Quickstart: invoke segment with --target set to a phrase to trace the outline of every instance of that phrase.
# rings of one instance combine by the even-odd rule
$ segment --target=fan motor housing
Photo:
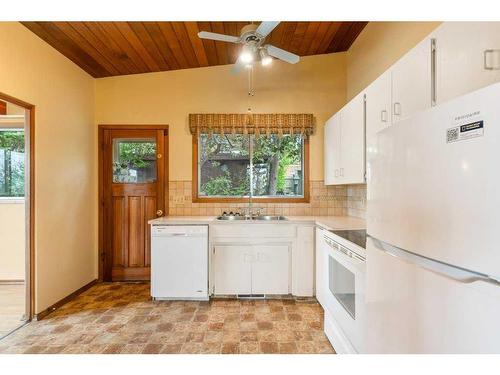
[[[260,44],[264,39],[263,37],[256,33],[258,26],[254,24],[250,24],[245,26],[244,26],[241,31],[241,35],[240,37],[243,42],[253,44]]]

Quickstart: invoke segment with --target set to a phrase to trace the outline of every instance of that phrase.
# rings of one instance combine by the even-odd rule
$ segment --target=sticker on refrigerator
[[[446,139],[447,143],[449,143],[468,139],[483,136],[484,132],[484,125],[482,120],[450,128],[446,130]]]

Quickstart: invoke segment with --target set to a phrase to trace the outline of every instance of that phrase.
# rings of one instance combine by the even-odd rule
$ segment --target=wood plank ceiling
[[[251,22],[22,22],[25,26],[95,78],[102,77],[230,64],[235,63],[240,45],[201,39],[196,34],[200,31],[209,31],[238,36],[241,28]],[[266,38],[266,42],[302,56],[346,51],[368,22],[283,22]]]

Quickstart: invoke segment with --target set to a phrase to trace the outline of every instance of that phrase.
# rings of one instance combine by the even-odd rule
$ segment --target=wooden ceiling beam
[[[187,59],[177,38],[170,22],[156,22],[173,54],[178,64],[182,69],[191,67]]]
[[[139,56],[146,65],[148,69],[154,72],[160,71],[160,67],[156,60],[150,55],[148,51],[145,47],[144,42],[140,40],[138,36],[130,26],[128,22],[114,22],[114,24],[128,42],[136,55]]]
[[[122,64],[124,71],[120,74],[130,74],[138,69],[130,58],[110,36],[102,26],[100,22],[87,22],[89,21],[83,23],[95,36],[95,37],[99,39],[101,43],[109,52],[113,56],[114,60]]]
[[[159,51],[158,47],[146,29],[142,22],[127,22],[130,28],[132,29],[143,44],[145,49],[147,50],[149,54],[154,60],[159,67],[160,71],[170,70],[170,68],[162,53]]]
[[[144,26],[153,40],[157,46],[160,52],[169,66],[171,70],[180,69],[181,67],[177,61],[172,50],[170,48],[167,42],[164,37],[162,32],[156,22],[143,22]]]
[[[202,43],[204,47],[207,56],[208,62],[210,66],[218,65],[217,53],[216,50],[215,44],[214,40],[202,39]],[[212,31],[211,27],[210,22],[197,22],[199,30],[202,31],[206,31],[210,32]]]
[[[195,53],[189,37],[185,27],[184,22],[171,22],[172,27],[186,59],[190,68],[200,67]]]
[[[185,22],[185,26],[187,31],[188,36],[193,47],[198,63],[199,67],[204,67],[209,65],[208,59],[205,50],[202,40],[198,36],[199,31],[197,22]]]
[[[110,74],[102,67],[90,56],[79,48],[63,33],[51,23],[31,22],[23,22],[24,27],[25,26],[60,52],[88,73],[94,77],[103,77]]]
[[[225,65],[229,63],[228,61],[227,42],[215,41],[215,45],[217,54],[218,62],[221,65]],[[211,22],[212,30],[212,32],[223,34],[224,34],[224,27],[222,22]]]

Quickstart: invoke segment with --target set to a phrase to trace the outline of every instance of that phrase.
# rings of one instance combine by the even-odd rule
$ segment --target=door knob
[[[159,217],[163,216],[163,211],[160,209],[156,211],[156,215]]]

